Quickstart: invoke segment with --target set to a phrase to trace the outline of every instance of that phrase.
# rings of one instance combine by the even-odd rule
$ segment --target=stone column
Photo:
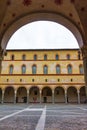
[[[40,105],[42,102],[42,90],[40,90]]]
[[[78,100],[78,104],[80,104],[80,90],[77,90]]]
[[[14,90],[14,104],[16,104],[16,102],[17,90]]]
[[[67,90],[65,90],[65,104],[69,103],[68,102]]]
[[[2,100],[1,102],[3,105],[4,101],[4,92],[6,91],[2,90]]]
[[[86,101],[87,99],[87,45],[85,45],[81,48],[82,52],[83,61],[84,69],[84,73],[85,83],[85,87],[86,97]]]
[[[52,91],[52,102],[54,105],[55,100],[54,102],[54,88]]]
[[[27,89],[27,105],[29,102],[29,89]]]
[[[0,45],[0,73],[1,75],[2,65],[3,55],[3,51]]]

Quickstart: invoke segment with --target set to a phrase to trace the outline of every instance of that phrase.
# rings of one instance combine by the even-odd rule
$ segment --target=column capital
[[[67,94],[67,89],[65,89],[65,94]]]
[[[77,93],[80,93],[80,91],[81,90],[77,89]]]
[[[87,45],[85,45],[81,48],[83,59],[85,59],[86,58],[87,60]]]
[[[42,93],[42,89],[39,90],[40,94]]]
[[[54,89],[52,89],[52,93],[54,93]]]

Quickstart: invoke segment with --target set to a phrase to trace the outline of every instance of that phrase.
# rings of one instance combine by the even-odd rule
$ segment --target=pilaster
[[[84,72],[85,84],[86,97],[87,100],[87,45],[85,45],[81,48],[82,52],[83,62],[84,68]]]

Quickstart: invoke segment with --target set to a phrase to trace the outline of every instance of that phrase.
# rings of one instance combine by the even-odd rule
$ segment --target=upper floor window
[[[44,58],[44,60],[47,60],[47,55],[45,53]]]
[[[68,74],[72,74],[72,67],[73,66],[69,65],[67,67]]]
[[[9,74],[13,74],[13,65],[10,65],[9,70]]]
[[[70,57],[70,54],[67,54],[67,58],[69,61]]]
[[[12,55],[11,58],[11,60],[14,60],[14,55]]]
[[[56,74],[60,74],[60,65],[57,65],[56,68]]]
[[[44,71],[43,69],[44,73],[44,74],[48,74],[48,66],[46,64],[44,67]]]
[[[56,54],[56,60],[59,60],[59,56],[60,55]]]
[[[24,65],[22,65],[22,74],[25,74],[26,72],[26,66]]]
[[[22,60],[26,60],[26,55],[22,55]]]
[[[32,74],[36,74],[36,69],[37,69],[35,64],[34,66],[33,64],[32,69]]]
[[[34,60],[37,60],[37,55],[34,55]]]
[[[84,69],[82,64],[81,66],[80,64],[79,69],[80,74],[84,74]]]

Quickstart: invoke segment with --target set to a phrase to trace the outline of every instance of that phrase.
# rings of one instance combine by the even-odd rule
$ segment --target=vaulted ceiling
[[[19,28],[25,24],[26,24],[33,21],[40,20],[48,20],[58,22],[62,24],[68,28],[74,33],[75,31],[73,28],[77,28],[78,31],[77,32],[78,33],[76,37],[80,37],[78,32],[79,31],[82,37],[84,43],[86,44],[87,39],[87,0],[0,0],[0,38],[1,48],[4,49],[5,49],[6,46],[9,39],[14,32]],[[78,42],[82,42],[80,38],[79,38]],[[82,45],[82,43],[80,43],[80,48]],[[57,19],[56,21],[58,15],[59,22]],[[69,21],[69,23],[67,22],[65,21]],[[74,32],[72,31],[74,30]],[[70,23],[72,24],[69,24]],[[75,26],[72,26],[73,25]]]

